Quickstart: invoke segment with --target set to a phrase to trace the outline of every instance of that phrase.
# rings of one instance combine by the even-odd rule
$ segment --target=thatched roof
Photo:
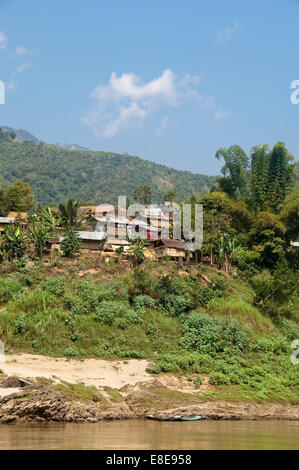
[[[177,239],[159,239],[161,240],[157,240],[155,244],[155,247],[159,247],[164,246],[168,248],[173,248],[183,250],[185,249],[185,241],[180,239],[176,240]]]

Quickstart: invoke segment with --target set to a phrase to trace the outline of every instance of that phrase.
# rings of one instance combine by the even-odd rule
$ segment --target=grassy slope
[[[254,304],[254,292],[248,284],[239,278],[231,278],[220,288],[209,289],[201,277],[201,273],[222,280],[215,268],[193,268],[178,275],[176,265],[169,262],[162,264],[148,263],[135,274],[124,264],[102,264],[99,257],[85,255],[77,260],[63,262],[63,266],[52,266],[48,264],[37,264],[18,269],[10,265],[1,265],[0,294],[0,336],[9,350],[37,353],[51,356],[118,358],[147,358],[152,362],[151,369],[154,373],[169,372],[188,375],[200,386],[202,374],[208,374],[215,389],[204,396],[210,399],[276,400],[299,403],[298,368],[290,363],[290,343],[297,328],[295,323],[289,322],[292,328],[282,329],[259,311]],[[195,334],[191,327],[187,330],[184,321],[191,316],[187,312],[194,309],[205,314],[205,323]],[[230,330],[223,329],[219,340],[213,341],[217,319],[223,319],[228,316],[239,321]],[[139,305],[144,298],[137,297],[148,293],[156,304],[147,308]],[[240,350],[236,345],[245,338],[245,343]],[[165,280],[167,274],[172,281],[169,286]],[[172,297],[167,297],[171,289],[176,292]],[[201,344],[195,343],[200,333]],[[178,314],[178,309],[183,309],[184,313]],[[174,298],[176,303],[174,307],[171,303]]]

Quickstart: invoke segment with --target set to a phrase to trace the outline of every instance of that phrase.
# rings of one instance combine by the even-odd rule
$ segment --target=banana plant
[[[51,228],[48,224],[41,220],[36,218],[31,218],[27,225],[27,235],[30,242],[34,244],[35,255],[40,258],[42,257],[44,247],[51,236],[52,232]]]
[[[218,255],[220,259],[221,264],[227,274],[230,274],[232,264],[239,259],[242,258],[244,250],[240,245],[236,245],[236,242],[234,238],[230,238],[226,233],[220,237],[218,244]]]
[[[21,230],[20,226],[10,225],[6,227],[4,235],[4,241],[2,251],[3,249],[7,256],[10,261],[14,259],[21,259],[26,251],[27,246],[26,242],[26,238],[23,231]]]

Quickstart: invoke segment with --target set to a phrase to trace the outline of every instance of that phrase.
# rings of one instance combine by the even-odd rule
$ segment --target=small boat
[[[188,416],[184,417],[184,415],[181,419],[181,421],[196,421],[202,419],[202,417],[198,415],[193,415],[195,416]]]
[[[161,417],[150,415],[148,415],[147,418],[148,419],[160,421],[196,421],[202,419],[202,417],[197,415],[186,417],[179,415],[171,416]]]

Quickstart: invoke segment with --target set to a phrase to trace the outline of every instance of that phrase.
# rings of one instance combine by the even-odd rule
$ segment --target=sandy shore
[[[58,381],[64,381],[76,384],[93,385],[97,387],[108,386],[118,390],[126,385],[134,385],[140,382],[145,382],[151,380],[152,376],[146,372],[148,361],[144,360],[110,361],[98,359],[91,359],[79,360],[47,357],[43,356],[26,354],[20,355],[7,355],[5,362],[1,364],[1,368],[6,375],[26,378],[31,378],[42,377]]]

